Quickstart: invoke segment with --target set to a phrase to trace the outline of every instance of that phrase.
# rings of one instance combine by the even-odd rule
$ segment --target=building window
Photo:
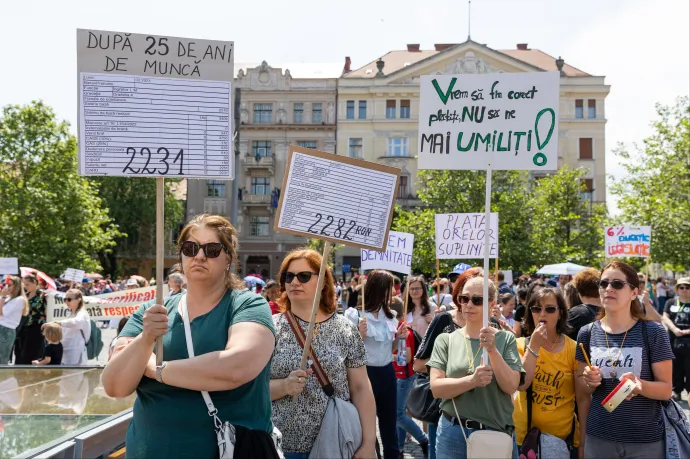
[[[354,158],[362,158],[362,138],[349,138],[349,157]]]
[[[298,141],[297,143],[299,147],[313,149],[317,149],[317,142],[315,141]]]
[[[272,115],[272,104],[254,104],[254,124],[266,124],[271,123]]]
[[[408,178],[407,176],[402,175],[399,177],[398,192],[397,199],[406,199],[408,194],[407,190]]]
[[[250,236],[269,236],[269,216],[252,216],[250,222]]]
[[[386,103],[386,118],[389,119],[395,119],[396,117],[396,100],[387,100]]]
[[[579,138],[579,159],[585,159],[589,160],[593,159],[593,138]]]
[[[207,188],[207,197],[225,197],[225,182],[218,180],[206,180]]]
[[[586,201],[594,201],[594,188],[593,179],[581,179],[584,186],[584,191],[580,192],[581,200]]]
[[[355,106],[355,101],[353,100],[349,100],[348,102],[347,100],[346,118],[349,119],[353,119],[355,118],[354,114]]]
[[[403,119],[409,119],[410,117],[410,100],[401,100],[400,103],[400,118]]]
[[[312,123],[321,123],[323,119],[322,114],[322,104],[320,103],[314,103],[312,106]]]
[[[267,157],[272,156],[271,148],[272,142],[270,141],[253,141],[252,146],[252,150],[254,158],[258,156],[261,157]]]
[[[408,156],[408,138],[394,137],[396,138],[388,138],[388,156]]]
[[[303,123],[303,103],[296,103],[294,104],[293,113],[293,121],[295,124],[299,124]]]
[[[265,195],[270,194],[270,178],[266,177],[251,177],[251,194],[258,195]]]
[[[359,101],[359,111],[358,118],[361,119],[366,119],[367,115],[367,102],[365,101]]]
[[[583,100],[581,99],[576,99],[575,102],[575,118],[580,119],[584,118],[583,105]]]
[[[596,118],[596,100],[590,99],[588,101],[588,118]]]

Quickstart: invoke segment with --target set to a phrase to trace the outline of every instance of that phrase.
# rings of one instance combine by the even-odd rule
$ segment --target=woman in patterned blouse
[[[17,337],[18,345],[16,364],[22,364],[31,365],[32,360],[39,360],[43,357],[44,343],[44,339],[42,335],[41,328],[46,320],[46,305],[47,301],[45,293],[40,289],[36,275],[28,274],[22,280],[29,304],[29,315],[25,326],[20,329]]]

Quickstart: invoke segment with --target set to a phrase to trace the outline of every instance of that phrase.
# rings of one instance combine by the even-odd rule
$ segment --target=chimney
[[[518,44],[517,45],[517,49],[520,50],[529,50],[528,45],[527,43],[520,43]]]
[[[351,72],[351,60],[349,56],[346,56],[345,59],[345,63],[342,74],[341,76]]]
[[[434,46],[436,51],[443,51],[452,47],[456,45],[454,44],[435,44]]]
[[[407,44],[407,48],[408,52],[420,52],[420,44]]]

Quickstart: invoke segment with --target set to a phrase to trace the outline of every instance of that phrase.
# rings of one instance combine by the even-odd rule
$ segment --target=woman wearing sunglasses
[[[589,397],[585,392],[583,378],[576,378],[577,362],[575,358],[576,342],[567,336],[568,309],[563,295],[558,288],[543,288],[534,292],[527,303],[528,313],[525,318],[525,325],[530,337],[517,339],[517,345],[525,372],[525,382],[519,387],[520,393],[516,402],[513,417],[515,423],[517,444],[521,446],[528,431],[536,427],[544,434],[548,434],[566,442],[568,447],[577,448],[580,443],[580,434],[575,411],[575,401],[581,406]],[[531,425],[528,425],[528,402],[531,398]],[[579,457],[585,457],[583,449]],[[543,457],[547,456],[546,452],[542,452]]]
[[[663,316],[663,322],[672,335],[672,346],[675,357],[673,364],[673,398],[679,400],[684,389],[690,393],[690,277],[685,277],[678,280],[676,288],[678,296],[667,301],[664,307]]]
[[[10,361],[12,349],[16,338],[16,329],[19,327],[22,317],[28,315],[29,309],[28,302],[22,288],[20,277],[15,276],[7,276],[4,284],[0,290],[0,365],[7,365]]]
[[[280,282],[280,295],[277,300],[282,312],[273,316],[277,339],[276,352],[271,363],[270,395],[273,402],[273,421],[283,435],[283,448],[286,459],[307,459],[311,451],[322,424],[329,398],[313,369],[316,364],[312,359],[310,370],[304,371],[299,369],[303,348],[295,335],[290,323],[297,324],[306,337],[313,305],[322,258],[318,252],[308,249],[298,249],[290,253],[282,262],[278,278]],[[354,458],[374,458],[376,428],[374,399],[365,368],[367,356],[360,334],[349,320],[336,313],[334,278],[330,270],[326,270],[314,331],[312,348],[318,362],[331,384],[334,396],[343,400],[352,402],[358,411],[362,429],[362,443]]]
[[[459,281],[453,292],[466,323],[465,327],[448,334],[441,334],[437,339],[430,359],[427,364],[429,368],[432,392],[435,397],[442,399],[441,406],[442,414],[438,427],[436,445],[436,457],[443,459],[466,457],[467,453],[466,437],[478,430],[490,430],[504,432],[508,441],[512,436],[513,450],[512,457],[517,458],[517,448],[515,444],[512,395],[517,390],[524,373],[513,333],[489,327],[483,328],[483,289],[484,283],[483,270],[477,269],[474,277],[468,278],[462,287]],[[488,281],[489,309],[495,306],[497,293],[495,283]],[[484,349],[488,352],[488,361],[484,362],[482,354]]]
[[[62,342],[63,348],[62,365],[86,365],[88,361],[86,349],[86,343],[90,339],[91,331],[91,324],[90,317],[84,306],[83,296],[81,291],[77,289],[70,289],[65,294],[65,303],[71,312],[70,317],[59,322],[62,327]]]
[[[603,269],[599,287],[599,292],[602,304],[599,320],[581,329],[578,335],[578,343],[582,343],[592,363],[589,367],[581,348],[577,348],[578,373],[584,380],[586,393],[593,395],[586,423],[585,458],[653,458],[665,456],[665,433],[661,402],[670,398],[672,393],[672,362],[673,356],[667,331],[660,324],[645,320],[644,312],[638,298],[639,280],[636,270],[630,264],[615,260]],[[621,381],[626,379],[635,384],[632,393],[611,413],[604,409],[601,403]]]
[[[214,426],[216,420],[229,423],[242,432],[235,447],[235,458],[243,448],[241,443],[253,438],[271,458],[276,456],[270,435],[273,431],[269,391],[270,361],[275,341],[270,311],[266,300],[260,296],[243,290],[243,284],[234,273],[232,267],[237,261],[238,241],[236,231],[224,217],[213,215],[199,215],[186,225],[179,237],[180,262],[187,281],[187,294],[169,296],[163,305],[145,304],[134,313],[121,332],[110,360],[103,371],[102,380],[105,391],[110,397],[126,397],[136,390],[137,395],[126,439],[127,456],[141,458],[161,457],[206,458],[217,457],[219,452]],[[154,349],[157,337],[162,337],[164,362],[157,367]],[[215,418],[210,415],[201,391],[208,392],[217,412]],[[195,357],[189,357],[187,339],[189,334]]]

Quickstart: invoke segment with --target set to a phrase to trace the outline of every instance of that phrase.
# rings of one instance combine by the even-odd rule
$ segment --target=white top
[[[441,293],[440,296],[441,301],[441,305],[447,305],[452,303],[452,295],[447,293]],[[433,305],[437,305],[437,301],[438,295],[434,292],[433,296],[431,295],[429,296],[429,300]]]
[[[370,312],[363,313],[367,321],[367,333],[364,339],[364,343],[367,353],[367,366],[380,367],[387,365],[393,361],[392,350],[398,324],[398,319],[388,319],[382,309],[379,309],[377,318]]]
[[[79,362],[83,350],[85,353],[85,343],[90,339],[91,331],[90,317],[86,309],[82,307],[74,317],[59,321],[63,329],[63,338],[61,342],[63,346],[63,359],[62,363],[66,365],[86,364],[86,361]]]
[[[25,303],[22,297],[16,297],[11,300],[7,301],[8,297],[5,297],[6,302],[2,310],[2,316],[0,316],[0,325],[14,330],[19,326],[21,319]]]
[[[355,326],[358,326],[359,320],[361,316],[361,310],[359,310],[353,307],[348,307],[344,313],[344,317],[351,321]]]
[[[666,288],[663,283],[659,282],[656,287],[657,293],[657,297],[665,297],[667,296],[667,292]]]

